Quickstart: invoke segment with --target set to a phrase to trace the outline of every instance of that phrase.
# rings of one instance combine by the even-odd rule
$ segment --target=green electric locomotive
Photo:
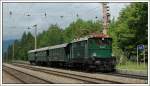
[[[34,50],[31,50],[28,52],[29,56],[29,60],[31,64],[41,64],[39,65],[45,64],[51,66],[55,66],[71,68],[81,68],[86,70],[90,70],[107,71],[115,71],[116,61],[115,57],[112,56],[112,38],[107,35],[101,34],[94,34],[89,36],[88,36],[74,40],[69,43],[58,45],[42,48]]]

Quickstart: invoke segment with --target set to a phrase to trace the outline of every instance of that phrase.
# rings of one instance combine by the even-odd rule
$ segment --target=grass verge
[[[136,71],[136,70],[147,71],[148,67],[147,62],[146,64],[142,63],[139,63],[138,66],[136,62],[127,61],[125,64],[118,64],[117,67],[119,69],[124,69]]]

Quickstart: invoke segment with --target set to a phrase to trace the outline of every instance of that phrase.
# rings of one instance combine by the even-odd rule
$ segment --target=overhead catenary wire
[[[79,12],[72,11],[68,11],[69,14],[71,13],[73,15],[67,15],[60,14],[56,15],[55,13],[55,15],[52,13],[47,13],[49,12],[45,10],[44,9],[42,13],[33,13],[29,11],[26,13],[13,13],[11,10],[11,14],[14,14],[10,16],[19,15],[24,15],[24,18],[26,15],[27,19],[29,17],[35,16],[39,16],[38,15],[42,17],[42,16],[46,18],[42,18],[45,19],[48,24],[49,24],[48,21],[48,17],[56,17],[57,16],[62,18],[63,20],[62,24],[64,25],[64,23],[68,20],[72,18],[73,19],[75,19],[82,18],[84,14],[87,16],[91,16],[91,14],[95,14],[93,17],[93,19],[98,19],[99,15],[98,17],[95,13],[96,10],[97,12],[97,8],[100,9],[97,7],[90,9],[85,11],[85,12],[82,11],[81,13]],[[18,26],[14,27],[13,25],[12,28],[15,29],[20,28]],[[25,26],[27,28],[29,26]],[[81,8],[83,7],[80,7],[80,4],[79,7]],[[30,7],[29,6],[30,9],[29,10],[32,8]],[[22,29],[24,26],[21,27]],[[11,29],[11,26],[9,26],[10,27]],[[73,4],[72,5],[73,7]]]
[[[34,12],[34,13],[31,13],[32,11],[30,9],[32,9],[31,7],[27,8],[28,10],[27,12],[24,13],[15,13],[15,15],[19,16],[18,15],[25,15],[26,16],[30,15],[30,16],[45,15],[46,12],[47,17],[49,14],[50,16],[58,16],[56,14],[50,13],[48,11],[44,10],[45,12],[42,12],[42,13],[41,12],[39,13],[39,12]],[[89,12],[91,12],[99,7],[95,7],[95,8],[90,9],[84,12],[82,11],[82,13],[81,14],[79,13],[78,14],[82,15],[82,14],[86,14],[87,15]],[[68,15],[65,15],[65,16],[68,16]],[[81,9],[82,7],[80,7]],[[31,8],[29,9],[29,8]],[[11,11],[11,12],[13,12]],[[30,11],[29,11],[30,10]],[[60,13],[59,13],[60,14]],[[61,14],[62,15],[62,14]]]

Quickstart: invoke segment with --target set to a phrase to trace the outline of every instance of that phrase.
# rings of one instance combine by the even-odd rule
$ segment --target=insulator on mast
[[[78,13],[76,16],[79,17]]]
[[[29,14],[25,15],[28,16],[32,16]]]
[[[45,13],[45,18],[47,15],[45,11]]]
[[[12,15],[12,11],[11,12],[10,10],[9,15]]]
[[[27,29],[31,29],[29,26]]]
[[[63,18],[65,16],[60,16],[60,18]]]

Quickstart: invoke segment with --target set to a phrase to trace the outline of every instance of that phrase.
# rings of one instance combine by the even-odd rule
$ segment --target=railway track
[[[55,75],[59,76],[66,77],[79,80],[85,81],[85,83],[104,83],[102,84],[109,83],[114,83],[116,84],[120,83],[118,84],[125,83],[130,83],[128,82],[122,82],[115,80],[117,81],[113,80],[106,80],[101,78],[93,77],[86,76],[84,75],[76,74],[70,73],[72,74],[63,72],[52,70],[50,70],[42,69],[38,67],[33,66],[26,64],[14,64],[14,65],[23,67],[29,69],[36,71],[38,71],[46,73]],[[121,77],[119,76],[124,77],[133,78],[134,79],[135,78],[142,79],[144,78],[140,78],[136,76],[132,77],[127,75],[119,74],[121,75],[117,74],[113,73],[115,74],[109,74],[112,75],[117,76]],[[135,81],[137,80],[132,80]],[[134,83],[136,82],[131,82]]]
[[[112,73],[94,72],[99,74],[105,74],[105,75],[121,76],[121,77],[127,77],[127,78],[136,78],[136,79],[143,79],[143,80],[148,80],[148,76],[136,75],[135,74],[133,75],[133,74],[125,74],[126,73],[112,72]],[[26,64],[26,65],[31,65],[28,63],[28,64],[25,63],[19,63],[19,64]],[[75,70],[75,71],[84,72],[83,70]],[[18,64],[18,63],[17,63]]]
[[[10,75],[18,80],[23,84],[33,84],[37,83],[42,84],[47,84],[52,82],[50,82],[45,80],[38,77],[36,77],[30,74],[25,73],[14,68],[9,67],[7,66],[3,66],[3,70]],[[4,76],[3,75],[3,77],[4,77]]]
[[[105,84],[109,84],[107,83],[111,84],[114,83],[112,84],[116,83],[120,83],[118,82],[117,82],[106,80],[96,78],[92,77],[85,76],[73,74],[66,73],[58,71],[56,71],[50,70],[52,71],[43,69],[33,67],[29,65],[19,64],[13,64],[16,66],[22,67],[36,71],[44,72],[45,73],[54,75],[58,76],[65,77],[73,79],[80,80],[88,84],[90,83],[91,84],[103,84],[101,83]]]
[[[6,72],[4,73],[9,75],[9,77],[7,77],[5,78],[10,78],[10,76],[14,78],[12,79],[14,80],[15,79],[16,80],[18,81],[10,82],[3,80],[3,84],[8,84],[9,83],[10,84],[17,84],[19,81],[20,84],[24,84],[25,82],[21,79],[16,76],[13,75],[13,74],[6,70],[3,70],[3,72]],[[6,82],[7,82],[7,83],[6,83]]]

